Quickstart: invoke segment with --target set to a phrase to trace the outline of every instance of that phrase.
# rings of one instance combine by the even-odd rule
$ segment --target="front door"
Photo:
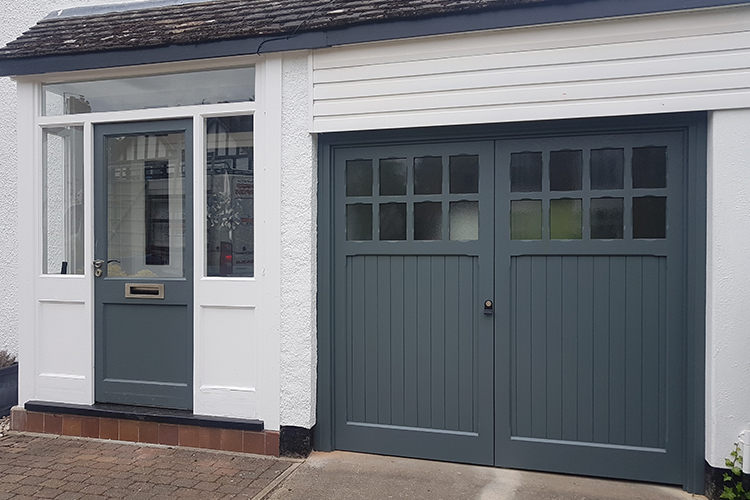
[[[192,409],[193,324],[192,243],[192,121],[183,120],[129,124],[98,125],[95,129],[95,313],[96,377],[95,396],[97,402]]]

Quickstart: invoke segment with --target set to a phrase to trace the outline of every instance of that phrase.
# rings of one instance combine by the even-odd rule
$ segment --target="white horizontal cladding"
[[[750,6],[741,6],[690,12],[511,29],[349,46],[316,51],[313,63],[313,127],[316,132],[547,119],[719,109],[750,106]]]

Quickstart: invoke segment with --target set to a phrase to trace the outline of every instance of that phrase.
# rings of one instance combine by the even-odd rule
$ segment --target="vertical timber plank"
[[[616,444],[625,444],[625,430],[626,404],[625,399],[626,377],[626,334],[625,330],[626,310],[626,299],[625,288],[628,277],[626,267],[626,257],[620,256],[613,256],[609,258],[610,268],[609,295],[609,330],[610,342],[609,357],[610,361],[609,366],[610,379],[609,384],[609,443]]]
[[[562,434],[561,439],[572,441],[577,440],[577,427],[578,415],[577,411],[578,387],[578,351],[579,347],[578,338],[578,298],[579,294],[578,279],[578,258],[574,256],[567,256],[562,258],[562,284],[563,288],[562,299],[562,353],[561,382],[562,388],[561,392],[562,402]]]

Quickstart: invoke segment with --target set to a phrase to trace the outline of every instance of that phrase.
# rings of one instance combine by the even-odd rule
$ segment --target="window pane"
[[[46,128],[43,133],[43,170],[42,174],[43,186],[43,274],[84,274],[84,236],[83,211],[84,195],[83,172],[83,127]]]
[[[449,209],[449,228],[450,240],[456,240],[465,241],[478,239],[479,217],[478,202],[474,201],[461,201],[459,202],[451,202]]]
[[[145,133],[105,136],[105,166],[107,177],[107,277],[183,277],[185,268],[184,256],[185,244],[185,134],[181,132],[167,133]]]
[[[624,185],[624,149],[600,149],[591,151],[590,167],[591,183],[591,189],[597,190],[612,189],[622,189]]]
[[[591,199],[590,215],[591,239],[623,239],[623,198],[600,198],[598,199]]]
[[[542,200],[515,200],[511,202],[511,239],[516,240],[538,240],[542,238]]]
[[[633,188],[662,188],[666,187],[666,147],[643,147],[643,148],[633,148],[632,170],[633,182]]]
[[[442,212],[442,204],[438,202],[414,203],[414,240],[442,240],[442,223],[443,219]]]
[[[234,102],[254,101],[255,93],[255,71],[253,67],[207,71],[92,81],[48,84],[43,86],[44,112],[46,116],[112,111]]]
[[[582,239],[582,199],[557,199],[555,200],[550,200],[550,239]]]
[[[550,191],[570,191],[581,190],[582,186],[582,150],[565,151],[550,151],[550,158],[549,171],[550,179]]]
[[[373,181],[372,160],[350,160],[346,162],[346,196],[352,197],[361,196],[372,196],[373,188]]]
[[[380,217],[380,240],[406,240],[406,203],[387,203],[379,205]]]
[[[451,156],[449,161],[450,173],[450,193],[456,193],[460,194],[469,193],[478,193],[479,161],[478,155],[463,155],[461,156]]]
[[[380,162],[380,186],[379,191],[380,195],[406,195],[407,168],[406,159],[382,159]]]
[[[414,159],[414,194],[441,194],[443,177],[442,161],[442,157],[419,157]]]
[[[206,182],[207,196],[206,200],[207,226],[207,276],[221,276],[250,277],[254,276],[254,211],[253,116],[238,116],[234,117],[211,118],[206,121]]]
[[[538,192],[542,191],[542,152],[523,152],[521,153],[512,153],[510,170],[511,172],[511,192]]]
[[[661,239],[666,237],[666,197],[641,197],[633,199],[633,238],[638,239]]]
[[[352,241],[368,241],[372,240],[373,219],[372,214],[372,204],[350,204],[346,206],[346,222],[347,240]]]

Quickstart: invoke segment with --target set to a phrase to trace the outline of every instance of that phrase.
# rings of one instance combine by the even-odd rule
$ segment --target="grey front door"
[[[494,151],[492,142],[337,149],[334,167],[336,202],[333,225],[335,233],[336,339],[335,393],[336,397],[335,438],[338,449],[485,464],[493,463],[493,316],[485,314],[484,301],[493,298],[493,208],[492,171]]]
[[[496,404],[496,464],[503,466],[681,484],[684,467],[685,364],[684,285],[684,180],[686,173],[682,132],[655,132],[640,134],[608,134],[497,141],[496,153],[496,287],[499,309],[496,318],[496,369],[498,393]]]
[[[98,125],[95,129],[95,343],[96,401],[100,402],[192,409],[193,326],[192,241],[192,120],[129,124]]]

